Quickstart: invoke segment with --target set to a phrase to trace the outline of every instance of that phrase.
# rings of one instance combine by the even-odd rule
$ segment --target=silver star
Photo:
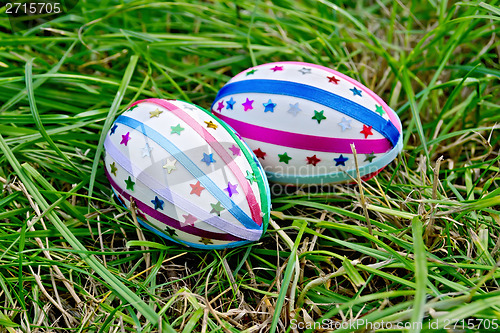
[[[311,74],[311,70],[312,69],[308,68],[303,67],[303,68],[298,71],[300,72],[304,75],[307,74]]]
[[[351,123],[352,119],[347,120],[347,119],[344,118],[346,117],[343,117],[341,122],[338,123],[338,125],[342,127],[342,131],[345,131],[347,129],[351,129]]]
[[[149,145],[147,142],[144,148],[141,148],[142,152],[142,157],[150,156],[150,153],[153,148],[149,146]]]
[[[178,161],[174,159],[173,160],[167,159],[167,162],[164,166],[163,164],[163,168],[167,170],[168,174],[169,174],[173,171],[171,170],[176,170],[175,163]]]
[[[300,104],[298,102],[294,104],[288,104],[290,105],[290,109],[287,111],[295,116],[297,115],[297,113],[301,111],[301,110],[298,105]]]

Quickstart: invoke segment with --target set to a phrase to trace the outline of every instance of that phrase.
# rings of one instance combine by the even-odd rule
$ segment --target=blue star
[[[114,124],[110,131],[110,135],[115,134],[116,128],[119,126],[116,124]]]
[[[163,207],[164,201],[160,199],[156,196],[155,195],[155,199],[150,201],[154,204],[155,207],[153,208],[156,210],[158,210],[158,208],[162,210],[163,210]]]
[[[232,96],[229,101],[226,102],[226,109],[230,109],[233,110],[233,107],[236,102],[233,98]]]
[[[263,103],[263,107],[264,105],[265,107],[264,113],[265,112],[271,111],[269,112],[274,112],[274,106],[275,108],[277,104],[276,103],[272,103],[271,99],[270,98],[269,101],[267,103]]]
[[[353,92],[353,96],[357,96],[355,95],[362,97],[362,91],[358,89],[355,87],[351,88],[353,89],[348,89]]]
[[[335,158],[334,159],[335,163],[336,161],[336,165],[334,166],[338,166],[340,165],[345,166],[345,162],[349,159],[347,157],[343,157],[342,153],[340,156],[341,157]]]
[[[298,102],[294,104],[289,104],[290,108],[288,111],[290,113],[294,115],[294,116],[298,115],[296,114],[302,110],[299,108],[299,104]]]
[[[343,117],[341,122],[338,123],[338,125],[342,127],[342,132],[346,130],[347,129],[351,129],[351,123],[352,119],[347,120],[345,117]]]
[[[207,167],[208,166],[212,163],[213,163],[217,162],[213,159],[213,154],[209,154],[203,153],[203,159],[201,161],[206,163]]]

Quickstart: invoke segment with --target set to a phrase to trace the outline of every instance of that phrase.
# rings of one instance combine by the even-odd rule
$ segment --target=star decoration
[[[207,126],[207,128],[217,129],[218,125],[214,123],[210,120],[211,121],[205,121],[205,122]]]
[[[214,153],[210,154],[203,153],[203,157],[201,161],[206,163],[207,167],[208,166],[212,163],[213,163],[217,162],[213,159],[213,154]]]
[[[117,124],[114,124],[110,131],[110,135],[115,134],[115,132],[118,126]]]
[[[205,188],[201,186],[200,181],[199,181],[195,184],[190,184],[190,185],[192,189],[190,193],[190,194],[194,194],[198,196],[201,196],[201,193]]]
[[[138,104],[135,105],[129,108],[126,112],[129,112],[133,110],[138,107]]]
[[[314,110],[315,114],[314,115],[311,119],[313,119],[317,120],[318,124],[320,124],[322,120],[327,119],[326,116],[323,115],[324,111],[325,110],[319,111]]]
[[[208,238],[202,237],[201,237],[199,241],[200,242],[204,244],[204,245],[213,244],[212,240]]]
[[[308,68],[303,67],[303,68],[297,71],[301,72],[303,75],[307,74],[311,74],[311,70],[312,69]]]
[[[141,148],[142,152],[142,157],[150,156],[150,153],[153,148],[149,146],[149,145],[147,142],[144,148]]]
[[[312,164],[314,166],[322,160],[316,157],[318,156],[314,155],[310,157],[306,157],[307,159],[307,164]]]
[[[364,123],[363,125],[363,130],[359,132],[363,134],[364,134],[366,140],[366,137],[367,139],[369,135],[373,135],[372,130],[372,126],[366,126]]]
[[[374,159],[376,158],[375,154],[372,150],[372,152],[368,154],[365,154],[365,158],[364,162],[368,162],[367,161],[371,163],[373,160]]]
[[[132,181],[131,176],[129,176],[128,179],[125,180],[126,185],[126,189],[129,190],[134,191],[134,188],[135,182]]]
[[[230,149],[234,157],[235,156],[240,156],[241,154],[241,149],[234,144],[230,147],[229,146],[229,151]]]
[[[271,111],[269,112],[274,112],[274,106],[275,108],[277,104],[276,103],[272,103],[272,101],[270,98],[267,103],[263,103],[263,105],[265,108],[264,112],[266,112]]]
[[[286,152],[282,154],[278,154],[279,160],[279,162],[283,162],[287,164],[288,164],[288,163],[292,158],[288,156]]]
[[[110,164],[110,168],[111,168],[110,172],[116,177],[116,172],[117,170],[116,163],[114,162]]]
[[[167,161],[165,165],[163,165],[163,168],[167,170],[168,174],[169,174],[174,170],[176,170],[175,163],[178,161],[174,159],[173,160],[167,159]]]
[[[223,100],[219,102],[218,103],[217,110],[220,112],[224,107],[224,102]]]
[[[376,105],[376,112],[377,112],[381,115],[379,116],[383,116],[385,112],[382,106],[378,105]]]
[[[353,89],[348,89],[353,92],[353,96],[358,96],[362,97],[362,91],[358,89],[355,87],[351,88]]]
[[[283,66],[276,66],[270,69],[274,72],[280,71],[283,71]]]
[[[155,199],[150,201],[154,204],[154,209],[157,210],[159,209],[163,210],[163,207],[164,201],[160,199],[156,196],[155,195]]]
[[[342,127],[342,132],[346,130],[347,129],[351,129],[351,123],[352,119],[347,120],[345,117],[342,117],[342,121],[337,124]]]
[[[189,226],[193,226],[197,219],[196,217],[190,214],[186,214],[188,215],[181,215],[184,217],[185,221],[180,223],[182,227]]]
[[[256,69],[253,69],[249,70],[246,74],[246,76],[251,75],[252,75],[258,70]]]
[[[165,227],[165,231],[170,237],[177,236],[176,231],[176,230],[167,226]]]
[[[216,204],[212,203],[210,204],[212,208],[212,210],[210,212],[211,214],[214,213],[220,216],[220,214],[224,209],[224,208],[221,204],[219,200]]]
[[[247,174],[245,178],[251,183],[249,184],[253,184],[254,181],[257,181],[255,174],[250,172],[250,171],[247,170],[246,173]]]
[[[329,83],[330,83],[339,84],[337,83],[341,80],[338,79],[333,75],[329,77],[326,77],[329,79]]]
[[[122,135],[122,139],[120,143],[121,144],[125,144],[123,145],[127,146],[128,142],[131,138],[130,137],[130,133],[128,132],[124,135]]]
[[[255,150],[253,150],[253,151],[257,157],[257,158],[261,158],[261,159],[265,160],[265,155],[266,155],[268,154],[264,152],[259,148]]]
[[[184,130],[184,128],[179,124],[175,125],[177,126],[171,126],[171,134],[176,134],[180,135],[182,133],[180,132]]]
[[[342,153],[339,158],[334,158],[335,163],[336,162],[335,166],[339,166],[340,165],[345,166],[345,162],[349,159],[347,157],[343,157]]]
[[[228,187],[224,189],[224,190],[228,192],[230,198],[231,197],[235,194],[239,194],[239,193],[236,189],[238,185],[239,184],[236,184],[234,185],[229,182],[228,183]]]
[[[230,99],[230,101],[229,99],[226,103],[226,109],[230,109],[233,110],[233,107],[236,102],[233,98],[232,96]]]
[[[244,111],[247,111],[253,109],[252,103],[253,105],[254,100],[249,100],[247,97],[246,100],[244,103],[241,104],[244,106]]]
[[[155,111],[151,111],[149,112],[150,114],[150,118],[157,117],[157,119],[162,112],[163,114],[163,111],[161,111],[157,108]]]
[[[298,102],[294,104],[289,104],[290,108],[288,111],[288,113],[290,113],[294,115],[295,116],[302,110],[299,108],[299,104]]]

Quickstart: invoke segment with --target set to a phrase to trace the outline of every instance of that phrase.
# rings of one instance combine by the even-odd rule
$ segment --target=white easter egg
[[[402,127],[398,116],[381,98],[360,83],[338,72],[322,66],[300,62],[278,62],[265,64],[248,69],[233,77],[219,92],[212,106],[212,112],[238,132],[260,160],[269,180],[278,183],[298,185],[325,184],[351,181],[357,176],[353,151],[351,145],[355,147],[360,174],[366,178],[376,174],[396,157],[402,148]]]
[[[195,105],[183,101],[152,98],[136,102],[115,121],[105,140],[105,172],[116,195],[124,206],[129,207],[132,199],[135,204],[138,221],[153,232],[172,241],[188,246],[209,249],[219,249],[236,246],[259,240],[267,228],[270,210],[269,189],[265,174],[255,155],[231,128],[207,111]]]

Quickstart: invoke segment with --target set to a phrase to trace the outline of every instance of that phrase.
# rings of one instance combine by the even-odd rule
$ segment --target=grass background
[[[3,7],[0,15],[0,332],[275,332],[300,331],[295,327],[356,321],[406,323],[412,332],[442,331],[467,327],[466,332],[491,331],[500,323],[500,226],[499,125],[500,115],[499,58],[500,8],[497,1],[334,1],[186,1],[177,2],[82,0],[74,9],[52,21],[25,31],[12,33]],[[275,193],[273,197],[273,222],[261,243],[224,251],[203,251],[180,247],[137,227],[132,216],[115,202],[103,171],[100,139],[116,116],[135,100],[150,97],[185,99],[208,109],[217,92],[232,76],[253,65],[286,60],[311,62],[329,67],[353,77],[377,93],[399,114],[405,128],[403,153],[377,177],[360,186],[338,186],[312,192]],[[353,332],[353,325],[337,332]]]

